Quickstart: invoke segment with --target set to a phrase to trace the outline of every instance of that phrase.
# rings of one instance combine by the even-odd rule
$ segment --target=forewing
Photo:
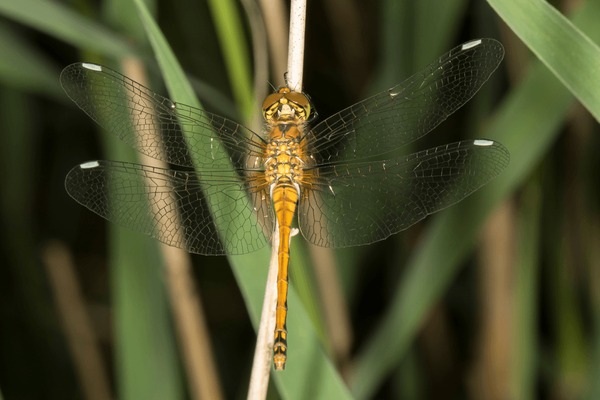
[[[224,168],[230,161],[235,168],[259,168],[262,164],[264,142],[262,138],[250,130],[228,119],[184,104],[176,103],[151,91],[151,90],[107,67],[85,63],[77,63],[67,66],[61,73],[60,81],[68,96],[97,123],[142,153],[154,158],[181,166],[194,167],[204,170],[218,168]],[[224,146],[226,152],[216,151],[220,143]],[[190,134],[184,137],[182,127]]]
[[[494,39],[479,39],[464,44],[453,49],[423,70],[393,88],[366,99],[326,119],[314,127],[303,140],[315,165],[331,162],[365,158],[382,154],[396,149],[425,135],[437,126],[451,114],[471,99],[501,62],[504,52],[502,45]]]
[[[499,143],[487,140],[469,140],[442,146],[416,153],[402,159],[323,166],[317,169],[307,171],[308,189],[303,191],[299,207],[299,225],[304,237],[314,244],[325,247],[343,247],[369,244],[386,238],[409,227],[429,215],[462,200],[496,176],[509,164],[509,154],[506,148]]]
[[[254,251],[264,246],[273,227],[273,211],[265,195],[265,184],[256,180],[244,185],[229,173],[216,171],[202,175],[200,188],[200,178],[195,172],[170,170],[148,166],[122,162],[92,161],[73,168],[66,177],[65,186],[68,193],[78,202],[97,214],[110,221],[153,237],[169,245],[199,254],[208,255],[242,254]],[[245,193],[250,192],[252,199]]]

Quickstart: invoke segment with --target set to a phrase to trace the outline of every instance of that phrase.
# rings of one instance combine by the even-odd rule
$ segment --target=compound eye
[[[279,102],[284,96],[284,94],[280,93],[273,93],[269,95],[268,95],[263,102],[262,107],[263,113],[267,111],[269,109],[275,104]]]
[[[306,117],[307,119],[310,114],[311,108],[310,102],[307,96],[304,94],[300,92],[290,92],[285,95],[285,96],[289,101],[294,103],[305,111]]]

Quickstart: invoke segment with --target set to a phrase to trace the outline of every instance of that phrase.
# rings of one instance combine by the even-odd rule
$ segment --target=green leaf
[[[591,38],[586,35],[548,2],[543,0],[514,1],[498,0],[488,0],[489,3],[513,31],[529,48],[555,75],[588,110],[600,121],[600,67],[600,49]]]
[[[38,30],[46,33],[74,46],[98,52],[106,56],[119,57],[129,55],[134,52],[133,48],[118,36],[92,20],[74,12],[57,2],[36,0],[3,0],[0,4],[0,14]]]
[[[288,361],[285,371],[274,373],[276,383],[283,398],[298,399],[310,398],[337,399],[349,398],[349,392],[320,346],[318,338],[293,288],[291,286],[288,301],[289,312],[288,317],[289,344]],[[161,32],[141,1],[135,0],[137,6],[165,80],[172,98],[190,105],[199,106],[178,62]],[[229,260],[247,305],[253,325],[257,328],[263,298],[270,252],[267,248],[247,255],[229,256]]]
[[[184,399],[185,388],[182,383],[177,350],[171,325],[171,321],[166,292],[163,284],[164,266],[157,242],[151,238],[110,223],[110,262],[115,312],[117,385],[120,399]],[[121,153],[119,160],[132,159],[121,152],[112,151],[111,154]]]
[[[168,294],[164,284],[165,266],[158,242],[151,238],[110,223],[109,228],[110,236],[110,261],[114,308],[116,347],[116,380],[119,399],[181,399],[185,397],[186,389],[182,378],[181,363],[173,327]],[[134,162],[139,162],[138,154],[119,140],[111,132],[102,135],[106,149],[106,153],[110,159]],[[111,25],[119,26],[119,32],[138,32],[140,24],[139,19],[129,16],[121,18],[116,23],[114,13]],[[110,10],[126,6],[128,2],[113,0],[103,4]],[[120,55],[110,53],[115,59]],[[137,35],[140,40],[144,39],[142,35]]]
[[[241,114],[245,121],[249,121],[252,113],[255,111],[252,84],[252,77],[249,53],[244,39],[242,23],[238,14],[234,3],[230,0],[210,0],[209,4],[223,51],[228,73],[235,99],[241,110]]]

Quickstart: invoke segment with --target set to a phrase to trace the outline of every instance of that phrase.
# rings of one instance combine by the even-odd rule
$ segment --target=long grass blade
[[[549,2],[542,0],[516,1],[487,0],[488,2],[513,31],[529,48],[555,75],[588,110],[600,121],[600,68],[600,48],[591,37],[586,34],[557,10]]]
[[[442,294],[458,271],[459,263],[473,247],[477,234],[485,220],[496,204],[511,193],[525,178],[555,139],[560,125],[564,119],[573,101],[571,94],[543,65],[537,64],[532,68],[524,81],[517,87],[500,108],[493,122],[480,136],[501,141],[511,151],[511,163],[507,170],[488,187],[439,215],[431,225],[421,245],[410,261],[406,274],[396,291],[396,296],[381,325],[366,347],[360,352],[352,385],[353,392],[357,398],[367,398],[373,395],[373,391],[394,365],[399,362],[415,335],[422,320],[431,306]],[[597,5],[588,2],[573,21],[593,38],[600,37],[600,27],[584,15],[591,12],[598,16]],[[567,46],[563,51],[563,56],[569,58]]]

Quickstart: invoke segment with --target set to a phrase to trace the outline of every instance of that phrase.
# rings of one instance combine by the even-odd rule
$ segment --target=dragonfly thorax
[[[268,185],[291,185],[296,186],[301,182],[303,171],[302,166],[304,163],[302,159],[302,153],[299,142],[297,138],[284,136],[271,140],[266,149],[265,174]],[[279,126],[274,128],[275,131],[281,131]],[[298,129],[294,125],[293,130]]]

